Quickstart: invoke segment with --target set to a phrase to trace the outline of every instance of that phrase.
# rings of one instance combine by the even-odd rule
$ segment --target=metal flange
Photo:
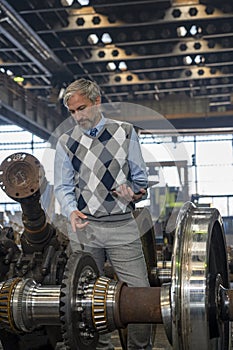
[[[0,170],[0,186],[3,191],[10,197],[17,201],[23,198],[26,198],[33,195],[41,189],[41,185],[44,180],[45,176],[44,170],[38,159],[30,154],[24,152],[12,154],[8,157],[1,163]]]

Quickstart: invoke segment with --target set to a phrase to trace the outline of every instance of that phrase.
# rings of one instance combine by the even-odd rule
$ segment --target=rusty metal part
[[[21,204],[23,215],[22,213],[22,218],[25,229],[29,234],[34,233],[39,234],[43,232],[46,226],[46,221],[45,214],[41,207],[40,200],[42,184],[45,185],[46,180],[44,170],[38,159],[31,155],[26,153],[15,153],[5,159],[0,166],[0,185],[3,191],[10,197]],[[37,235],[37,239],[41,240],[41,236]]]
[[[10,197],[17,201],[21,199],[26,198],[31,196],[39,190],[44,179],[44,170],[37,158],[29,154],[25,153],[16,153],[7,157],[2,163],[0,167],[0,186],[5,193]]]
[[[37,158],[27,153],[15,153],[5,159],[0,166],[0,186],[7,195],[16,201],[20,203],[22,210],[22,220],[24,227],[24,231],[21,240],[22,247],[25,252],[32,252],[36,250],[40,251],[44,249],[45,245],[47,245],[54,233],[54,229],[47,223],[45,213],[41,206],[40,199],[43,192],[47,184],[44,169]]]
[[[31,235],[31,239],[41,241],[41,238],[43,241],[43,234],[46,228],[47,224],[45,214],[41,206],[40,201],[40,193],[37,191],[34,195],[29,197],[29,198],[22,199],[20,202],[22,210],[22,219],[29,241]],[[34,236],[32,235],[36,235],[36,237]],[[42,238],[41,236],[42,233]]]
[[[122,324],[126,326],[130,323],[162,323],[162,319],[160,303],[160,295],[161,287],[131,287],[123,286],[121,291],[119,304],[120,312],[120,319]]]

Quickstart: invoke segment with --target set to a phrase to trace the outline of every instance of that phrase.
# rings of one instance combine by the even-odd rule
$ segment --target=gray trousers
[[[129,287],[145,287],[149,286],[146,265],[143,252],[137,224],[135,220],[133,219],[117,222],[98,222],[90,221],[86,228],[78,232],[77,233],[80,244],[84,247],[84,251],[91,253],[95,260],[100,271],[100,275],[104,275],[104,265],[107,258],[113,267],[116,274],[119,280],[126,282]],[[148,350],[152,349],[151,340],[151,324],[128,324],[127,349],[130,350]],[[106,350],[114,349],[110,342],[110,336],[104,334],[100,339],[97,349]]]

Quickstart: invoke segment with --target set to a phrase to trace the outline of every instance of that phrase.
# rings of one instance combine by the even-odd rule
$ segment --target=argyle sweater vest
[[[107,119],[103,128],[96,138],[83,133],[78,126],[77,126],[68,133],[63,135],[61,140],[66,150],[75,171],[75,187],[78,210],[97,219],[115,214],[122,214],[132,211],[132,202],[129,206],[112,195],[112,189],[116,189],[120,185],[127,182],[131,182],[130,172],[127,158],[128,154],[129,142],[133,126],[127,123],[115,121]]]

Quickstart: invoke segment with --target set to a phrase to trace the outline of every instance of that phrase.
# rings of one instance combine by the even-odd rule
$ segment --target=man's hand
[[[147,190],[143,188],[142,187],[138,193],[134,193],[132,189],[127,185],[125,184],[121,184],[115,191],[115,188],[112,192],[113,196],[117,197],[118,198],[123,201],[130,202],[134,202],[138,201],[146,194]]]
[[[147,190],[145,188],[141,188],[138,193],[134,193],[133,197],[133,201],[136,202],[141,200],[143,196],[147,193]]]
[[[87,219],[87,216],[78,210],[75,210],[71,212],[70,216],[70,220],[73,232],[76,232],[77,229],[82,229],[87,226],[89,222],[87,221],[84,222],[83,220]]]

